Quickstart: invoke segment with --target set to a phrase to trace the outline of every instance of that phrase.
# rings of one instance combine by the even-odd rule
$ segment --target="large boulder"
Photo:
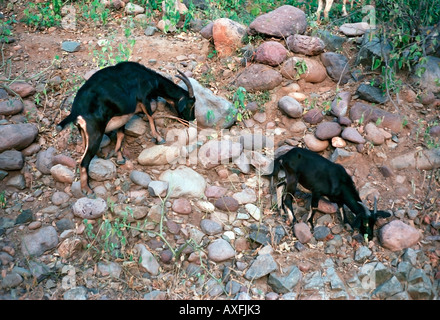
[[[245,69],[237,78],[235,84],[244,88],[250,92],[261,91],[273,89],[282,83],[282,75],[277,71],[265,65],[261,64],[253,64]]]
[[[214,21],[212,29],[212,34],[216,50],[219,57],[223,57],[232,55],[236,49],[240,47],[242,38],[246,32],[246,27],[232,20],[225,18],[221,18]]]
[[[249,30],[251,34],[260,33],[275,37],[286,38],[291,35],[296,34],[302,34],[306,31],[307,25],[307,21],[305,13],[301,10],[291,5],[284,5],[268,13],[258,16],[249,26]]]

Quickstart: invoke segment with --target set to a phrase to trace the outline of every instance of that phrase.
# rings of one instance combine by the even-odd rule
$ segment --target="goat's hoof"
[[[124,165],[126,163],[126,159],[124,158],[116,160],[116,163],[119,165]]]
[[[162,138],[161,139],[161,140],[156,139],[156,145],[161,145],[166,143],[166,140]]]

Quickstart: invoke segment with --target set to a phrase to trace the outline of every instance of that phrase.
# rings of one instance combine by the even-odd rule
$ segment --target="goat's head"
[[[179,114],[182,118],[186,120],[191,121],[195,119],[195,100],[194,90],[191,83],[189,79],[182,71],[178,70],[179,75],[175,76],[180,79],[184,82],[186,86],[188,91],[187,95],[181,97],[178,102],[176,107]]]
[[[364,209],[364,213],[356,217],[355,226],[359,228],[360,233],[364,236],[365,242],[368,243],[368,241],[373,239],[374,233],[374,227],[376,222],[378,218],[386,218],[391,216],[391,214],[385,211],[377,211],[376,202],[377,200],[375,199],[374,209],[370,210],[363,202],[358,202]]]

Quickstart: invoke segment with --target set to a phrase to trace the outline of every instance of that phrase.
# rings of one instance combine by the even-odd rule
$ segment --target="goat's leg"
[[[324,10],[324,16],[325,20],[328,20],[329,16],[329,12],[332,6],[334,0],[326,0],[326,4]]]
[[[320,20],[321,10],[322,12],[323,6],[323,0],[319,0],[318,4],[317,13],[316,11],[317,18],[318,23]]]
[[[314,216],[316,213],[319,203],[320,195],[315,193],[313,195],[312,193],[312,198],[310,210],[309,215],[307,221],[310,225],[312,230],[314,229],[314,224],[313,222]]]
[[[114,151],[117,157],[116,163],[120,165],[125,164],[126,161],[122,154],[122,142],[125,136],[124,132],[122,128],[119,128],[117,132],[117,138],[115,147],[115,151]]]
[[[150,129],[153,136],[156,140],[156,144],[163,144],[167,141],[165,139],[160,136],[156,129],[155,123],[154,122],[154,118],[153,120],[152,115],[151,106],[147,111],[147,108],[145,106],[146,103],[150,104],[150,102],[149,100],[145,100],[144,103],[138,103],[137,107],[140,107],[141,109],[147,117],[150,125]]]
[[[346,4],[347,0],[343,0],[342,13],[343,16],[347,16],[348,14],[346,10]],[[353,0],[351,2],[351,8],[353,5]]]

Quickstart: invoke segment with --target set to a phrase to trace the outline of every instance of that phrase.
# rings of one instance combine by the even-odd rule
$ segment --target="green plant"
[[[37,28],[44,28],[51,27],[56,25],[60,25],[61,19],[61,14],[62,0],[53,0],[49,1],[41,2],[39,3],[29,2],[23,12],[25,17],[22,20],[24,23]]]
[[[242,87],[238,87],[234,94],[232,98],[233,102],[233,106],[230,110],[230,112],[226,117],[226,121],[229,121],[234,118],[239,122],[240,122],[245,119],[249,117],[248,116],[245,103],[246,99],[246,89]]]
[[[136,39],[127,39],[127,42],[120,41],[117,45],[116,40],[112,37],[109,39],[104,39],[100,43],[101,45],[99,49],[94,49],[92,53],[93,55],[93,61],[96,65],[97,68],[102,68],[113,65],[123,61],[128,61],[131,56]]]
[[[6,198],[6,194],[4,190],[1,192],[0,193],[0,208],[2,208],[2,209],[6,208],[7,201]]]

